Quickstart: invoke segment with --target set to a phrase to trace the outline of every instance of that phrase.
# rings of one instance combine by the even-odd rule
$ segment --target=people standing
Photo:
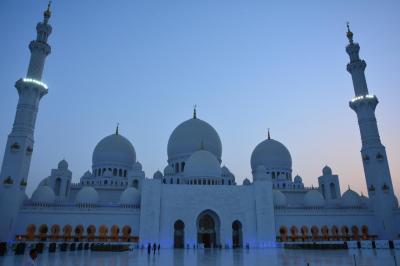
[[[150,255],[151,251],[151,245],[149,242],[147,248],[148,255]]]
[[[153,252],[154,256],[157,248],[157,247],[155,243],[153,243]]]
[[[159,243],[157,248],[159,253],[160,249],[160,244]]]
[[[36,260],[38,256],[38,253],[36,249],[35,248],[31,250],[30,249],[29,255],[24,265],[27,266],[36,266],[37,264],[36,265]]]

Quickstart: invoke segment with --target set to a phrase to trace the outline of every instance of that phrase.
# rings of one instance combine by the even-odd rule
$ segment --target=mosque
[[[360,195],[349,188],[342,193],[339,178],[328,166],[323,167],[317,186],[306,187],[298,175],[293,177],[291,153],[282,143],[269,136],[255,147],[250,159],[253,180],[245,179],[242,184],[237,184],[235,176],[226,166],[222,166],[222,145],[219,135],[211,125],[198,117],[195,109],[192,117],[176,127],[170,136],[167,147],[168,159],[163,172],[157,171],[151,178],[146,175],[131,142],[118,131],[101,139],[93,150],[91,170],[82,175],[78,183],[74,183],[67,161],[63,160],[40,183],[30,198],[25,194],[29,173],[30,163],[34,150],[34,130],[40,99],[48,93],[48,87],[42,80],[45,60],[52,50],[47,40],[52,31],[50,23],[51,11],[49,6],[45,12],[43,20],[36,25],[37,38],[29,44],[31,56],[26,77],[19,79],[15,84],[19,97],[14,123],[6,145],[0,176],[0,242],[20,240],[27,241],[126,242],[140,246],[158,242],[164,248],[222,247],[227,248],[245,247],[258,248],[275,246],[276,242],[299,241],[335,241],[380,239],[385,240],[398,239],[400,231],[400,213],[391,178],[386,151],[380,140],[375,113],[379,98],[369,93],[364,73],[366,62],[359,57],[360,45],[353,41],[353,34],[348,27],[347,36],[349,42],[345,49],[351,59],[346,68],[352,77],[355,96],[348,104],[356,113],[359,125],[362,143],[361,154],[367,186],[368,195]]]

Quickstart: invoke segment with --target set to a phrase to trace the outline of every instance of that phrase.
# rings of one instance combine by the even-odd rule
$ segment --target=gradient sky
[[[166,165],[168,137],[178,124],[191,117],[193,104],[198,105],[198,117],[210,123],[219,133],[223,146],[223,163],[229,167],[240,184],[244,178],[251,177],[250,156],[253,148],[267,136],[267,128],[271,128],[271,136],[289,147],[293,161],[293,173],[301,175],[306,186],[316,185],[323,166],[328,164],[340,178],[342,192],[350,185],[355,191],[367,193],[359,150],[361,145],[356,116],[347,104],[354,95],[351,77],[346,71],[348,57],[344,49],[347,43],[345,22],[350,21],[355,40],[361,44],[361,56],[368,64],[366,72],[370,92],[376,94],[380,101],[376,112],[382,141],[387,149],[392,176],[397,193],[400,194],[400,107],[399,72],[400,52],[400,1],[216,1],[212,0],[192,1],[73,0],[69,1],[54,1],[52,19],[53,32],[49,40],[53,53],[47,58],[43,80],[49,85],[49,93],[41,101],[35,132],[35,147],[28,184],[28,194],[32,193],[41,179],[47,176],[62,158],[68,159],[75,183],[91,165],[92,151],[99,140],[115,131],[116,123],[120,122],[120,133],[131,141],[148,177]],[[14,82],[26,74],[29,58],[28,44],[36,35],[35,27],[47,3],[43,0],[0,0],[0,27],[2,39],[0,43],[0,157],[2,159],[7,136],[11,129],[18,97]]]

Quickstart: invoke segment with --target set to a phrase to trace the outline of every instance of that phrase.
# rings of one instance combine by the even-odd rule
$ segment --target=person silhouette
[[[155,243],[153,243],[153,254],[155,254],[157,247]]]
[[[148,243],[147,250],[147,251],[150,256],[151,250],[151,245],[152,244]]]
[[[38,253],[36,249],[31,249],[29,253],[29,258],[28,256],[27,260],[24,265],[27,266],[36,266],[37,264],[36,265],[36,261],[38,254]]]

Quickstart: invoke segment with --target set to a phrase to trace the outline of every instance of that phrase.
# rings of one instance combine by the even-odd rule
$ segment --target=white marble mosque
[[[30,198],[26,194],[30,163],[34,150],[34,130],[40,99],[48,93],[48,86],[41,81],[46,58],[52,50],[47,40],[53,29],[49,23],[51,12],[49,6],[44,13],[44,19],[36,25],[37,38],[29,44],[31,56],[26,77],[19,79],[15,84],[19,97],[14,123],[6,145],[0,176],[0,241],[83,241],[131,242],[141,246],[150,243],[160,244],[162,248],[213,247],[234,248],[239,247],[258,248],[275,246],[276,242],[297,241],[321,241],[382,239],[389,240],[398,239],[400,231],[400,213],[394,192],[386,152],[379,135],[375,113],[379,98],[369,93],[364,73],[367,64],[359,56],[360,45],[353,41],[353,34],[348,27],[347,36],[349,42],[345,49],[351,59],[346,68],[352,77],[355,95],[349,104],[357,115],[362,143],[361,153],[367,186],[368,195],[360,195],[349,188],[344,192],[340,190],[340,179],[330,167],[324,165],[316,186],[305,186],[301,177],[292,173],[292,158],[289,150],[281,143],[269,135],[256,146],[251,156],[252,180],[245,179],[241,185],[237,183],[234,175],[227,166],[223,166],[222,143],[218,134],[212,126],[198,117],[195,109],[192,117],[178,125],[170,135],[167,148],[168,158],[163,172],[158,171],[149,177],[143,170],[140,161],[140,154],[136,154],[133,144],[117,130],[99,141],[93,152],[91,169],[82,175],[77,183],[72,182],[73,173],[66,160],[62,160],[40,183]]]

